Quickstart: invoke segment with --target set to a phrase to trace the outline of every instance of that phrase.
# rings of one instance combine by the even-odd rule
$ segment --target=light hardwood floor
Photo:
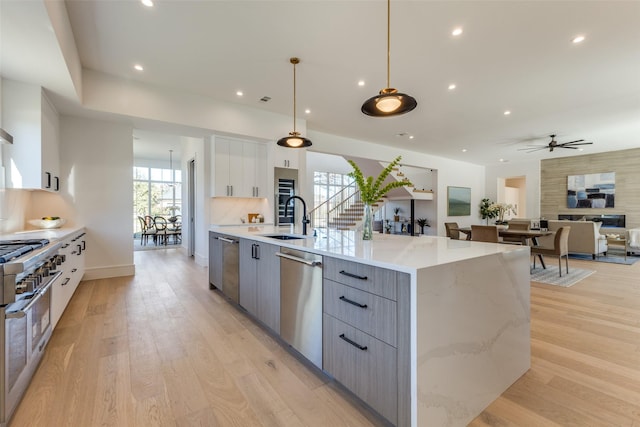
[[[82,282],[53,334],[44,358],[10,426],[28,426],[364,426],[379,425],[381,421],[330,382],[281,348],[270,336],[208,287],[207,270],[197,266],[178,249],[135,252],[136,277]],[[532,368],[472,422],[471,426],[640,426],[640,264],[626,266],[570,260],[570,265],[597,271],[570,289],[532,283]]]

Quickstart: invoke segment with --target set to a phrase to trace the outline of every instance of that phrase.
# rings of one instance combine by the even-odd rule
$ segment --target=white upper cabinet
[[[216,137],[212,151],[214,157],[212,160],[213,170],[211,175],[213,180],[211,187],[213,190],[212,197],[266,197],[267,171],[267,148],[265,144],[226,138]]]
[[[299,159],[300,153],[304,153],[306,150],[302,149],[288,148],[277,146],[275,148],[275,157],[274,166],[280,168],[299,169]]]
[[[38,189],[56,192],[60,189],[59,126],[59,119],[58,114],[41,87],[7,80],[3,80],[3,95],[2,103],[3,125],[14,137],[14,144],[7,147],[9,161],[5,161],[6,169],[5,183],[7,188]]]

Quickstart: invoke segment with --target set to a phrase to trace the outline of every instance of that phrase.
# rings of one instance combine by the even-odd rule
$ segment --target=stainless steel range
[[[0,426],[5,427],[24,393],[41,359],[52,332],[51,321],[51,287],[61,274],[58,268],[64,261],[64,256],[57,253],[62,243],[53,244],[45,240],[22,240],[0,241],[0,324],[0,353],[3,359],[0,365]]]

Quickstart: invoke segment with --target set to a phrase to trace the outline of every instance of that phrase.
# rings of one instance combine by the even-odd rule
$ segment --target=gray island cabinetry
[[[279,259],[275,254],[279,250],[279,246],[247,239],[240,239],[239,258],[240,273],[239,280],[239,304],[260,321],[278,334],[280,330],[280,266]]]
[[[321,369],[392,424],[401,427],[466,426],[530,368],[530,247],[458,240],[435,236],[413,237],[376,234],[373,240],[364,242],[352,231],[329,230],[316,236],[284,235],[281,229],[272,226],[216,227],[211,229],[210,282],[226,294],[224,282],[234,262],[226,260],[227,252],[214,238],[218,232],[241,245],[223,243],[232,251],[236,247],[236,273],[240,257],[239,301],[234,299],[253,317],[281,336],[284,327],[279,327],[281,271],[282,260],[275,252],[297,251],[322,257],[322,331],[311,335],[322,340]]]
[[[325,257],[323,289],[323,354],[324,370],[396,426],[410,426],[410,411],[409,380],[410,370],[409,315],[410,311],[409,300],[410,278],[408,274],[349,261]]]

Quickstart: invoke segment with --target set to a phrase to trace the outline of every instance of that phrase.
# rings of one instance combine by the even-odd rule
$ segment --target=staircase
[[[338,212],[331,217],[328,223],[328,228],[340,230],[350,230],[357,229],[362,222],[364,214],[364,209],[365,203],[359,200],[357,200],[344,207],[340,206],[340,209],[336,209]],[[372,205],[373,209],[372,215],[378,209],[383,202],[382,200],[377,203]]]
[[[352,230],[358,228],[362,221],[364,214],[364,202],[361,201],[359,192],[354,183],[346,187],[326,201],[315,208],[309,214],[312,221],[312,227],[317,228],[323,228],[343,230]],[[373,205],[373,213],[377,210],[384,201],[380,200],[379,202]]]

